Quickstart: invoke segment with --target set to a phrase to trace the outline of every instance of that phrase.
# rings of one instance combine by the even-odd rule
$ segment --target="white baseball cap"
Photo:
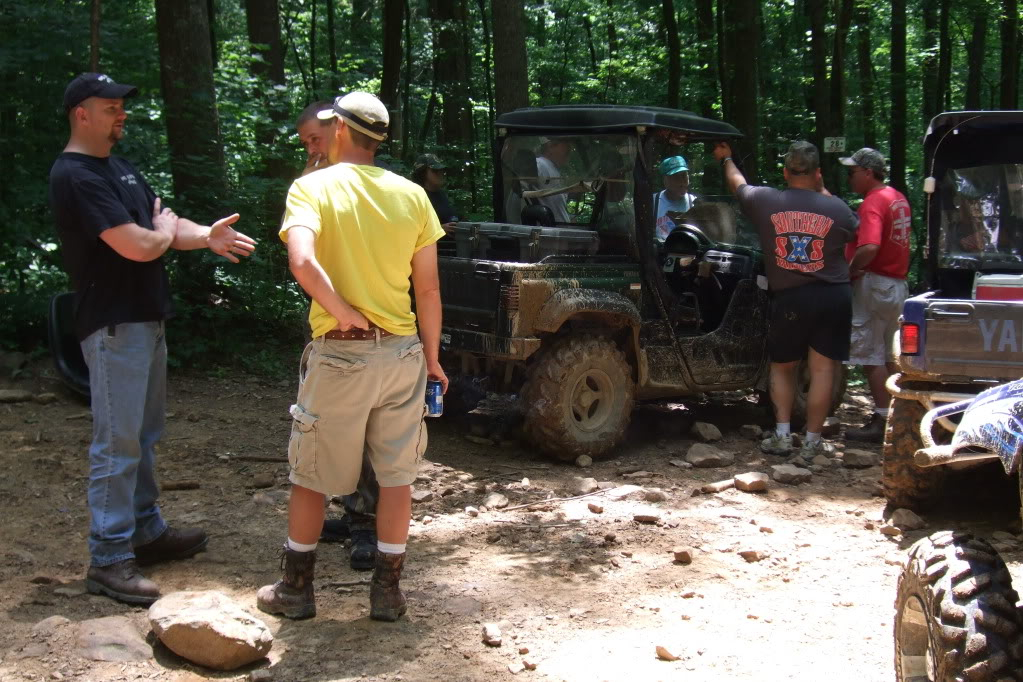
[[[326,109],[318,112],[317,117],[323,121],[334,117],[341,118],[354,129],[374,139],[382,141],[388,138],[389,115],[386,108],[378,98],[368,92],[353,92],[341,97],[336,98],[331,109]]]

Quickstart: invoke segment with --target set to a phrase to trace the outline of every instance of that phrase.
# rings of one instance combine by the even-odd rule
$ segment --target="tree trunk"
[[[587,42],[591,63],[591,74],[596,74],[598,69],[597,56],[593,38],[593,26],[592,17],[588,14],[583,17],[583,25],[587,38]]]
[[[811,102],[815,117],[815,128],[813,139],[820,149],[823,144],[823,139],[829,128],[829,94],[828,85],[826,36],[827,10],[826,0],[807,0],[806,9],[810,24],[810,45],[811,69],[813,81]]]
[[[1001,34],[1001,67],[1000,71],[999,104],[1001,109],[1014,110],[1018,108],[1018,85],[1019,81],[1018,64],[1019,13],[1018,0],[1003,0],[1003,11],[1000,24]]]
[[[316,72],[316,56],[317,34],[317,12],[318,0],[312,0],[311,5],[311,12],[309,42],[309,69],[312,93],[314,99],[320,99],[318,88]]]
[[[697,52],[699,64],[698,71],[700,84],[698,89],[700,106],[700,112],[705,116],[712,116],[715,102],[718,97],[717,80],[717,65],[713,0],[695,0],[695,29],[697,40]]]
[[[535,0],[534,5],[536,9],[535,13],[537,18],[534,32],[538,48],[546,47],[547,43],[547,38],[546,9],[545,0]]]
[[[855,0],[841,0],[836,18],[830,74],[830,97],[827,135],[835,137],[845,136],[845,121],[847,96],[846,77],[846,65],[847,43]],[[840,165],[829,160],[825,164],[825,175],[827,186],[834,191],[840,191],[842,187],[842,177]]]
[[[951,0],[940,0],[939,39],[939,53],[937,99],[939,112],[951,109],[951,71],[953,55],[953,46],[950,36],[950,24]]]
[[[742,141],[740,158],[746,177],[754,183],[758,176],[759,149],[758,144],[759,119],[758,66],[756,60],[749,59],[750,50],[761,42],[757,16],[757,0],[731,0],[720,4],[725,4],[721,18],[721,27],[728,26],[724,46],[725,58],[721,81],[729,83],[725,89],[730,99],[729,118],[747,137]]]
[[[967,47],[967,59],[968,69],[964,103],[964,109],[969,110],[979,110],[981,106],[981,89],[987,29],[987,16],[983,2],[977,1],[973,4],[972,15],[973,22],[970,42]]]
[[[284,56],[283,43],[281,37],[281,29],[278,0],[245,0],[246,23],[248,36],[252,52],[262,58],[251,61],[251,70],[254,75],[266,78],[276,85],[285,85]]]
[[[491,7],[493,26],[502,28],[494,31],[493,39],[494,47],[494,74],[496,111],[497,115],[519,108],[528,106],[528,91],[527,58],[524,25],[524,11],[522,0],[491,0]]]
[[[395,112],[399,109],[398,92],[402,53],[402,32],[405,8],[405,0],[384,0],[383,29],[383,61],[381,81],[381,100],[390,111]]]
[[[409,160],[411,156],[411,150],[413,123],[411,104],[411,84],[413,80],[413,50],[411,26],[412,18],[410,3],[406,1],[404,5],[405,14],[404,27],[405,38],[404,43],[405,77],[402,82],[402,93],[403,129],[402,152],[404,160]]]
[[[335,0],[327,0],[326,6],[327,22],[328,51],[330,75],[330,85],[331,95],[335,96],[339,89],[338,59],[337,48],[335,20],[336,9],[335,4]]]
[[[939,68],[938,61],[940,49],[938,33],[939,15],[938,0],[922,0],[923,20],[923,27],[921,53],[922,89],[922,116],[927,123],[940,111],[939,94]]]
[[[680,57],[681,47],[678,27],[673,0],[662,0],[662,18],[665,30],[668,67],[667,72],[667,107],[677,109],[680,105],[680,95],[679,91],[681,76],[681,66]]]
[[[207,0],[208,32],[208,37],[210,45],[212,66],[215,72],[218,62],[218,46],[216,36],[216,9],[214,0]]]
[[[731,122],[733,118],[731,93],[729,92],[730,78],[726,70],[726,62],[731,58],[728,52],[729,46],[726,42],[726,36],[724,28],[724,8],[725,2],[716,2],[714,19],[716,42],[718,47],[717,54],[717,69],[720,86],[723,119]]]
[[[892,0],[891,43],[891,115],[890,148],[891,185],[905,194],[907,124],[906,31],[907,27],[906,16],[906,0]]]
[[[180,213],[202,221],[224,211],[223,201],[228,198],[225,165],[214,88],[212,55],[207,26],[209,19],[205,0],[156,0],[157,36],[160,60],[161,84],[174,189]]]
[[[872,60],[870,33],[870,22],[871,12],[867,0],[859,0],[855,8],[857,31],[857,52],[858,68],[861,91],[861,107],[862,123],[864,131],[864,146],[876,148],[877,144],[877,128],[875,118],[874,85],[874,72]]]
[[[92,0],[90,22],[90,72],[99,72],[100,27],[101,13],[101,0]]]
[[[494,127],[495,109],[493,85],[493,36],[490,25],[486,0],[477,0],[477,7],[480,14],[484,45],[484,62],[485,90],[487,105],[487,130],[492,131]]]

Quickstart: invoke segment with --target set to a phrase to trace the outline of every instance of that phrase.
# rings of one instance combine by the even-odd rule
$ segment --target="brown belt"
[[[365,330],[354,328],[347,331],[335,330],[330,330],[323,335],[323,338],[334,340],[375,340],[378,333],[380,338],[385,338],[393,335],[392,333],[381,328],[375,327]]]

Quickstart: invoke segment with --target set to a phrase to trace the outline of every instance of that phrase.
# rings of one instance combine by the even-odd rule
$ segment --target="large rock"
[[[742,491],[753,493],[766,491],[768,488],[769,477],[765,474],[760,472],[748,472],[734,477],[734,481],[735,487]]]
[[[712,424],[704,422],[695,422],[691,428],[691,432],[695,437],[704,442],[712,442],[721,440],[722,434],[718,427]]]
[[[695,443],[690,448],[686,455],[686,460],[695,467],[702,468],[710,468],[728,466],[734,463],[735,457],[733,453],[721,450],[713,446],[702,443]]]
[[[265,657],[272,647],[273,637],[265,623],[248,613],[226,595],[215,591],[173,592],[151,605],[148,614],[149,620],[155,634],[170,649],[180,656],[200,665],[219,670],[232,670]]]
[[[763,436],[763,430],[761,426],[754,424],[747,424],[741,426],[739,430],[740,435],[746,438],[760,440]]]
[[[893,512],[889,522],[892,526],[896,527],[903,531],[909,531],[921,529],[925,527],[926,523],[922,518],[912,511],[901,507]]]
[[[120,662],[144,661],[153,657],[152,649],[145,641],[131,620],[123,616],[109,616],[80,622],[77,642],[79,655],[90,660]]]
[[[869,468],[878,464],[878,456],[874,453],[869,451],[858,449],[847,449],[842,459],[843,466],[847,468]]]
[[[577,495],[585,495],[599,490],[598,482],[593,477],[578,477],[574,479],[572,491]]]
[[[798,484],[810,481],[812,477],[812,472],[806,469],[789,464],[772,465],[772,476],[776,482],[790,484]]]
[[[503,494],[496,492],[492,492],[486,496],[486,497],[481,504],[489,509],[499,509],[509,506],[509,499]]]
[[[0,391],[0,403],[10,403],[25,402],[33,400],[34,397],[32,393],[28,391],[19,389],[4,389]]]

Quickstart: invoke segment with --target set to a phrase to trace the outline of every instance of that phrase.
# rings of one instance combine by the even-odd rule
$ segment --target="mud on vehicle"
[[[924,143],[929,178],[925,181],[927,241],[925,271],[927,292],[906,300],[900,325],[898,372],[887,383],[893,399],[885,436],[882,478],[885,497],[892,506],[923,509],[940,500],[946,480],[957,471],[998,458],[994,454],[947,447],[957,424],[954,417],[940,416],[922,434],[919,425],[926,412],[939,405],[972,399],[982,390],[1023,376],[1023,139],[1018,134],[1023,112],[944,112],[931,121]],[[1018,461],[1003,461],[1007,476],[1018,470]]]
[[[520,393],[527,436],[543,451],[560,459],[605,455],[623,439],[635,401],[757,387],[766,375],[767,301],[756,234],[740,220],[730,197],[701,196],[700,179],[693,173],[697,201],[688,212],[675,216],[676,227],[663,243],[655,239],[654,195],[663,188],[654,168],[664,157],[681,154],[697,164],[708,158],[703,143],[742,137],[733,126],[682,111],[650,107],[562,106],[515,110],[497,119],[496,154],[499,162],[494,182],[494,222],[462,222],[439,245],[444,324],[442,342],[445,364],[455,377],[486,377],[491,390]],[[570,144],[558,178],[545,178],[536,165],[543,146],[560,142]],[[709,175],[719,178],[718,166],[710,159]],[[555,220],[567,208],[570,220]]]

